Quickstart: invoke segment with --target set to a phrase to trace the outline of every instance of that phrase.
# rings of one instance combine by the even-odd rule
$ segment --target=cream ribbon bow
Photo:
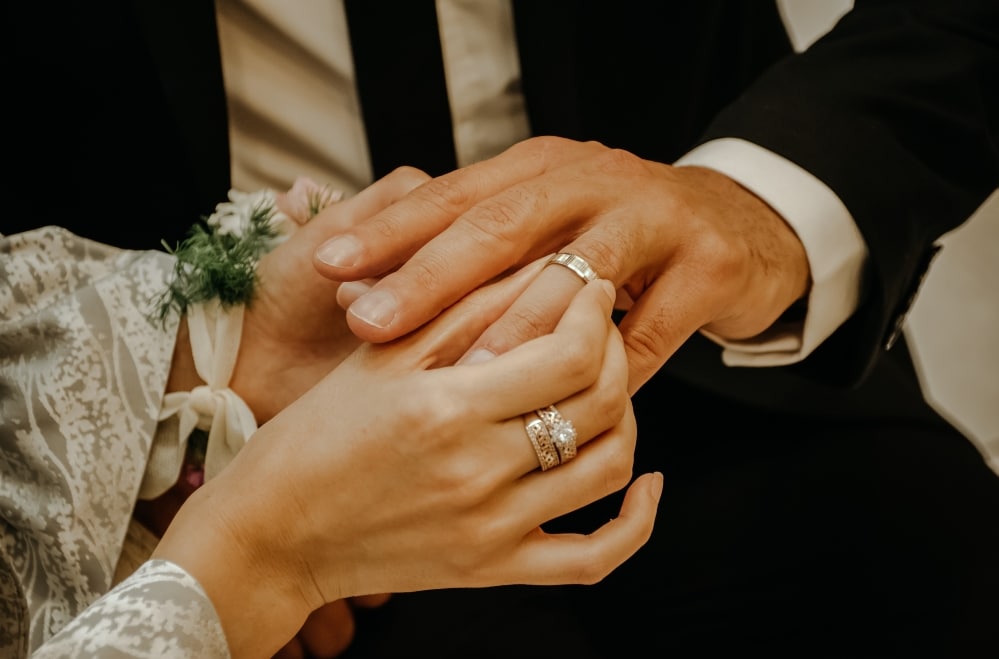
[[[173,392],[165,395],[159,417],[161,422],[177,416],[179,433],[174,440],[158,430],[139,494],[140,498],[153,498],[169,489],[178,479],[185,457],[188,438],[195,428],[209,432],[205,460],[205,480],[211,479],[232,460],[257,428],[255,417],[248,406],[228,385],[236,363],[242,331],[244,306],[238,304],[225,309],[216,301],[190,306],[187,313],[190,340],[196,372],[208,384],[198,386],[189,392]]]

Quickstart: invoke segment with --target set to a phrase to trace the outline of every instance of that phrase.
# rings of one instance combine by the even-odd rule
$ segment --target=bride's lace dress
[[[38,656],[99,656],[110,650],[117,656],[227,656],[227,649],[215,611],[195,580],[175,566],[161,561],[148,563],[110,591],[145,467],[170,367],[177,320],[171,318],[165,326],[148,321],[154,298],[165,288],[174,261],[167,253],[124,251],[88,241],[55,227],[0,238],[0,657],[23,657],[38,649]]]

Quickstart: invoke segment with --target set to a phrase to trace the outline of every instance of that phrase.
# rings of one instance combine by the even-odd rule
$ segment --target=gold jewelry
[[[546,425],[540,418],[537,418],[525,423],[525,430],[537,456],[541,470],[544,471],[560,464],[561,460],[558,452],[552,441]]]
[[[538,416],[545,424],[552,442],[559,455],[560,463],[564,463],[575,457],[577,453],[577,433],[572,423],[562,417],[562,416],[553,404],[536,412]]]
[[[582,279],[586,283],[597,279],[598,275],[585,259],[572,253],[561,252],[556,254],[550,259],[546,265],[557,264],[565,267],[569,269]]]

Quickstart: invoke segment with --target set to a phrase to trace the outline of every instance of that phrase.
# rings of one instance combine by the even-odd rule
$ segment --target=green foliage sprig
[[[259,194],[257,199],[219,205],[217,212],[193,226],[186,239],[173,248],[163,242],[164,248],[176,257],[173,279],[157,303],[159,321],[164,321],[173,311],[183,314],[190,306],[217,298],[223,307],[248,303],[252,300],[258,280],[256,269],[260,257],[272,249],[282,234],[275,222],[276,209],[272,198]]]
[[[171,313],[184,314],[190,306],[216,299],[225,307],[251,303],[259,281],[256,270],[260,258],[289,236],[287,232],[310,221],[317,214],[342,198],[342,192],[325,185],[320,185],[308,177],[300,176],[283,196],[282,210],[278,209],[276,193],[268,188],[249,193],[233,189],[229,191],[229,201],[218,204],[214,213],[193,226],[184,240],[174,247],[162,243],[167,252],[176,257],[173,279],[166,290],[157,298],[154,313],[162,324]]]

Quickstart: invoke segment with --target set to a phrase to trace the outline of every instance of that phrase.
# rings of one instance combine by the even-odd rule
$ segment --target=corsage
[[[195,368],[204,383],[189,392],[173,392],[165,395],[159,416],[160,426],[155,437],[139,495],[143,499],[155,498],[173,486],[182,472],[194,488],[217,473],[236,455],[258,426],[249,406],[229,387],[239,349],[245,307],[252,302],[258,281],[257,266],[260,258],[289,236],[290,232],[342,197],[341,193],[301,176],[280,200],[273,190],[266,189],[250,193],[231,189],[228,201],[217,205],[214,213],[192,227],[187,238],[174,248],[164,247],[177,258],[172,280],[157,302],[156,311],[161,322],[174,313],[186,316]]]

